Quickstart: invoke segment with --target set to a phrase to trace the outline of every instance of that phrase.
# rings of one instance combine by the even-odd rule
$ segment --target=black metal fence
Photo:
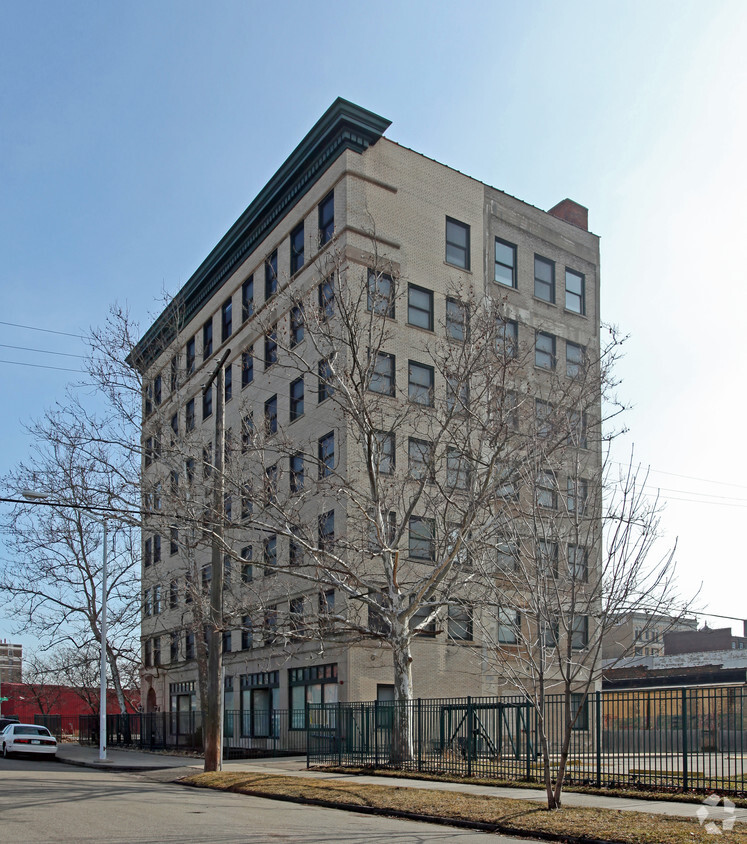
[[[58,714],[34,714],[34,724],[44,726],[59,740],[61,740],[63,735],[62,720],[62,716]]]
[[[304,754],[306,750],[306,730],[295,712],[293,720],[288,710],[256,710],[252,712],[228,711],[224,713],[224,758],[243,758],[257,756]],[[168,750],[166,749],[203,752],[203,713],[199,711],[164,713],[107,714],[107,747],[132,747],[151,750]],[[99,715],[80,716],[80,744],[99,745]]]
[[[689,790],[714,789],[736,793],[747,791],[744,752],[747,748],[747,688],[739,686],[601,692],[590,694],[586,701],[574,695],[571,712],[579,714],[573,726],[565,781],[600,786],[619,785]],[[307,764],[382,767],[509,780],[543,779],[539,721],[536,711],[523,699],[516,697],[418,700],[403,705],[386,702],[348,703],[309,706],[307,717]],[[551,695],[547,700],[546,721],[552,771],[557,771],[565,720],[564,697]],[[409,720],[406,760],[394,750],[395,707],[404,707]]]

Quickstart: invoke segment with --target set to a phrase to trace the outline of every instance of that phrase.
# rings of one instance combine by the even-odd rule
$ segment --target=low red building
[[[33,723],[35,715],[60,715],[63,733],[77,735],[79,715],[98,714],[99,688],[75,688],[67,686],[26,683],[3,683],[0,689],[0,696],[9,698],[1,706],[2,716],[15,716],[22,722]],[[140,690],[125,690],[125,696],[128,712],[137,712],[140,704]],[[107,690],[107,713],[112,714],[119,713],[119,705],[114,690]]]

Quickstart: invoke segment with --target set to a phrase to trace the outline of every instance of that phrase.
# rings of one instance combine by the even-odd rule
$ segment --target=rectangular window
[[[292,422],[304,415],[304,379],[301,377],[290,383],[290,421]]]
[[[268,645],[273,644],[277,638],[278,612],[276,606],[271,606],[265,610],[263,622],[263,644]],[[255,719],[256,721],[256,712]]]
[[[265,336],[264,343],[264,361],[265,369],[267,369],[275,363],[276,363],[278,358],[277,343],[277,325],[274,325]]]
[[[573,649],[583,649],[587,647],[588,643],[588,616],[575,616],[571,626],[571,645]]]
[[[185,461],[185,474],[186,480],[188,485],[191,486],[194,480],[195,474],[195,462],[194,458],[187,458]]]
[[[458,376],[446,376],[446,406],[448,411],[452,411],[459,413],[466,411],[469,407],[469,384],[468,380],[463,380]]]
[[[154,458],[153,443],[153,437],[148,437],[145,441],[145,446],[143,451],[144,455],[144,464],[147,469],[152,463]]]
[[[291,309],[290,316],[290,347],[292,348],[298,345],[304,339],[304,313],[301,304],[295,306]]]
[[[202,417],[203,421],[210,417],[213,411],[213,406],[212,385],[203,393],[202,402]]]
[[[178,606],[178,584],[176,580],[172,580],[170,583],[169,592],[169,609],[176,609]]]
[[[587,432],[587,420],[586,413],[582,411],[570,411],[568,414],[568,442],[571,446],[584,449],[588,447]]]
[[[521,617],[519,611],[514,609],[507,609],[499,608],[497,616],[497,634],[499,644],[512,645],[518,644],[519,640],[521,625]]]
[[[552,261],[535,254],[534,263],[534,293],[535,297],[551,303],[555,303],[555,263]]]
[[[329,359],[323,357],[318,364],[318,404],[329,398],[334,394],[334,390],[332,386],[332,368]]]
[[[330,319],[334,314],[334,303],[335,299],[334,280],[332,275],[319,284],[318,289],[319,321],[323,323]]]
[[[409,520],[409,543],[408,552],[410,557],[414,559],[427,560],[433,560],[435,557],[435,519],[419,517],[411,517]]]
[[[395,319],[394,281],[390,274],[379,272],[369,269],[367,287],[367,308],[376,314]]]
[[[232,299],[230,298],[223,303],[221,310],[221,341],[224,342],[232,335]]]
[[[583,374],[585,367],[585,361],[586,351],[584,346],[573,343],[566,340],[566,373],[569,378],[578,378]]]
[[[585,276],[573,270],[566,268],[565,275],[565,308],[568,310],[578,314],[585,314]]]
[[[195,427],[195,403],[194,399],[190,399],[186,404],[185,417],[185,424],[187,432],[193,431]]]
[[[246,546],[241,549],[240,555],[242,560],[241,571],[241,579],[242,583],[251,583],[253,579],[253,572],[251,560],[252,560],[253,552],[252,546]]]
[[[241,646],[242,650],[250,649],[252,647],[253,631],[251,617],[247,615],[242,616],[241,625]]]
[[[195,637],[194,633],[186,633],[185,638],[185,659],[190,660],[195,659]]]
[[[160,406],[162,399],[162,377],[160,374],[156,376],[153,382],[153,400],[156,406]]]
[[[170,526],[170,534],[169,551],[171,556],[177,554],[179,549],[178,528],[174,526]]]
[[[550,509],[557,509],[557,487],[555,477],[553,472],[548,470],[538,472],[536,486],[536,499],[538,506]]]
[[[232,364],[230,364],[225,367],[224,376],[224,399],[226,403],[230,401],[232,397]]]
[[[203,360],[205,360],[212,354],[213,348],[213,322],[211,317],[203,326]]]
[[[275,575],[277,564],[277,536],[273,534],[264,539],[263,548],[264,576]]]
[[[551,370],[555,369],[556,357],[556,339],[554,335],[547,333],[537,331],[535,341],[535,365],[540,368]]]
[[[289,540],[289,566],[299,566],[303,565],[303,546],[291,536]],[[300,536],[300,529],[294,526],[290,529],[294,536]]]
[[[327,616],[334,613],[335,605],[335,592],[333,588],[319,592],[319,616]]]
[[[459,490],[467,490],[470,485],[470,462],[455,448],[447,448],[447,487]]]
[[[446,335],[451,339],[462,342],[467,338],[468,330],[468,317],[466,305],[456,299],[447,297],[446,302]]]
[[[499,357],[503,357],[507,359],[516,358],[518,354],[518,324],[516,320],[508,319],[504,319],[499,317],[496,321],[496,351]]]
[[[172,393],[178,389],[179,384],[178,361],[177,355],[175,355],[171,358],[170,367],[170,389]]]
[[[586,479],[568,477],[567,482],[567,508],[569,513],[576,513],[581,516],[585,513],[588,490],[588,484]]]
[[[290,456],[290,472],[289,485],[291,493],[297,493],[302,491],[304,486],[304,458],[302,452],[296,452]]]
[[[193,374],[195,370],[196,350],[196,339],[193,335],[187,342],[185,347],[186,365],[186,371],[187,375]]]
[[[142,605],[143,609],[143,615],[146,617],[150,617],[152,613],[151,596],[150,590],[146,589],[143,593],[143,601]]]
[[[304,597],[290,598],[289,605],[289,621],[291,632],[297,635],[301,634],[304,629]]]
[[[174,662],[178,661],[179,643],[179,632],[172,632],[170,635],[170,662],[174,663]]]
[[[242,389],[253,381],[253,359],[253,347],[250,347],[242,352],[241,364],[242,376]]]
[[[318,545],[321,550],[331,550],[335,537],[334,509],[320,515],[318,519]]]
[[[372,446],[373,452],[372,457],[374,466],[378,468],[379,473],[386,474],[393,474],[395,466],[395,436],[393,432],[374,431],[372,442]]]
[[[265,429],[266,434],[271,435],[276,433],[278,429],[278,420],[277,395],[274,395],[266,401],[264,407]]]
[[[412,284],[408,284],[408,324],[428,330],[433,332],[434,324],[434,309],[433,292],[418,286]]]
[[[518,567],[519,556],[517,542],[503,538],[498,540],[497,547],[497,565],[500,572],[505,573],[515,572]]]
[[[201,570],[201,583],[202,591],[205,593],[209,592],[211,584],[212,578],[212,564],[208,564],[203,566]]]
[[[542,648],[554,648],[558,646],[559,642],[560,629],[558,617],[552,614],[549,619],[542,619],[540,623],[541,642]]]
[[[254,434],[253,414],[250,412],[242,417],[241,428],[241,452],[246,453],[252,445]]]
[[[448,217],[446,219],[446,253],[445,258],[446,262],[461,268],[470,270],[470,226]]]
[[[157,585],[153,587],[153,615],[159,615],[162,609],[161,604],[161,585]]]
[[[540,577],[553,577],[558,575],[558,543],[549,541],[540,540],[537,544],[536,555],[536,562],[538,573]]]
[[[150,416],[153,411],[152,388],[152,384],[144,385],[144,417],[146,418]]]
[[[253,505],[252,486],[250,482],[243,482],[240,487],[240,516],[242,521],[248,521],[253,512]]]
[[[334,470],[335,458],[335,449],[334,432],[330,432],[318,440],[318,453],[319,479],[332,475]]]
[[[228,630],[224,630],[222,633],[222,653],[227,653],[231,651],[232,631]]]
[[[419,404],[426,406],[433,406],[434,402],[434,367],[418,363],[413,361],[408,361],[408,396],[410,401]]]
[[[266,506],[277,502],[278,482],[279,473],[277,463],[265,468],[264,489]]]
[[[253,314],[254,310],[254,282],[253,275],[251,275],[242,283],[242,322],[246,322]]]
[[[551,403],[541,399],[535,399],[535,427],[537,437],[544,439],[550,438],[553,432],[553,407]]]
[[[144,667],[152,667],[152,639],[146,639],[144,643]]]
[[[473,637],[473,621],[472,606],[465,604],[453,604],[448,606],[448,637],[453,640],[458,641],[472,641]]]
[[[265,275],[265,301],[269,300],[277,291],[278,278],[277,273],[277,250],[274,250],[271,254],[265,261],[264,267]]]
[[[395,358],[392,354],[381,352],[376,352],[369,384],[369,390],[381,394],[391,396],[395,395]]]
[[[437,623],[435,615],[435,607],[431,604],[423,604],[417,608],[410,618],[409,627],[417,636],[435,636],[437,633]]]
[[[171,422],[170,425],[173,435],[171,439],[172,448],[175,444],[176,440],[179,434],[179,424],[178,413],[174,413],[171,418]]]
[[[568,563],[569,575],[571,579],[577,582],[586,582],[588,578],[588,553],[586,548],[577,545],[569,544],[568,549]]]
[[[290,239],[290,274],[293,275],[303,267],[304,263],[304,225],[303,221],[291,232]]]
[[[332,190],[321,202],[318,207],[318,216],[319,246],[321,247],[332,239],[334,232],[334,194]]]
[[[494,278],[495,282],[514,288],[517,287],[517,246],[501,239],[495,237],[495,251]]]
[[[435,482],[435,471],[433,459],[433,447],[430,442],[414,438],[409,438],[408,443],[408,447],[409,477],[415,480],[420,480],[424,479],[429,482]]]
[[[161,561],[161,538],[160,534],[154,534],[153,539],[153,562],[157,563]]]

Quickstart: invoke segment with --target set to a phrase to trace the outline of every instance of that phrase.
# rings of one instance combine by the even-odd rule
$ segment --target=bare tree
[[[37,652],[29,655],[25,658],[23,674],[26,687],[34,702],[39,709],[40,713],[45,715],[53,713],[59,702],[61,693],[60,682],[56,669],[48,657]]]
[[[598,357],[588,350],[564,372],[552,371],[542,380],[516,420],[516,432],[522,443],[509,470],[503,494],[506,505],[498,517],[493,549],[475,548],[480,574],[473,586],[483,647],[481,655],[492,666],[506,690],[521,695],[536,712],[548,808],[559,808],[573,730],[585,711],[587,698],[601,678],[601,641],[625,610],[645,610],[659,616],[685,612],[674,588],[673,549],[654,561],[651,554],[659,528],[659,505],[646,493],[646,474],[632,464],[621,467],[610,459],[610,445],[617,435],[615,419],[622,408],[614,397],[613,366],[621,345],[614,332]],[[560,725],[554,718],[557,697],[561,702]]]

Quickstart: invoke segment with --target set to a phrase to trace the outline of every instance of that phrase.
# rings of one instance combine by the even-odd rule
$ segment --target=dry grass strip
[[[179,780],[183,784],[271,798],[315,803],[339,808],[376,810],[380,812],[422,816],[487,825],[509,834],[548,838],[552,840],[603,841],[625,844],[679,844],[714,841],[714,835],[709,833],[695,820],[617,810],[571,807],[549,812],[538,802],[452,792],[368,784],[344,781],[322,781],[310,778],[238,772],[199,773]],[[724,843],[747,844],[747,830],[738,824],[734,831],[722,834],[718,840]]]

